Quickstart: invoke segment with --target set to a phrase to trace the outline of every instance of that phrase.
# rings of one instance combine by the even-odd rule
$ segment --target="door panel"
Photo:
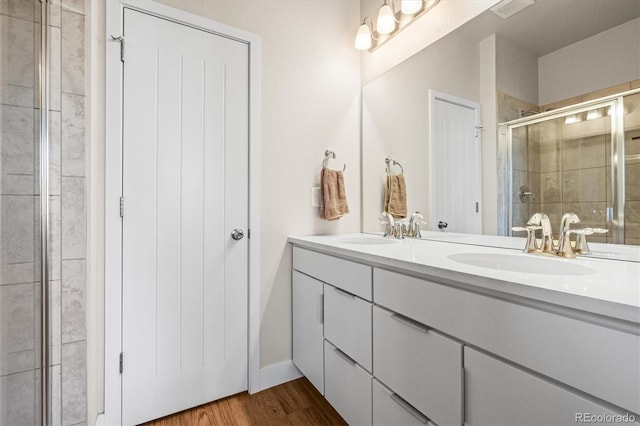
[[[434,128],[432,132],[433,138],[431,145],[432,184],[431,229],[438,230],[438,221],[448,222],[447,232],[482,233],[482,220],[480,211],[481,191],[480,144],[477,137],[476,120],[477,109],[444,100],[437,97],[433,103],[433,117]]]
[[[123,224],[123,336],[124,371],[122,376],[123,424],[140,423],[242,391],[247,389],[247,239],[236,241],[229,237],[233,228],[246,229],[248,219],[248,49],[245,44],[125,8],[124,16],[126,48],[124,76],[123,194],[125,201]]]

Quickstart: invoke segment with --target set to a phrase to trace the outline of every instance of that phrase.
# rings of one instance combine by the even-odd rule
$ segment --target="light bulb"
[[[371,48],[372,42],[372,36],[371,31],[369,25],[363,22],[358,29],[355,41],[355,48],[359,50],[367,50]]]
[[[392,8],[390,4],[384,3],[381,7],[378,14],[377,23],[377,30],[379,34],[389,34],[394,31],[396,26],[394,13]]]
[[[401,7],[401,12],[404,14],[410,15],[414,14],[420,10],[422,6],[423,1],[421,0],[402,0]]]

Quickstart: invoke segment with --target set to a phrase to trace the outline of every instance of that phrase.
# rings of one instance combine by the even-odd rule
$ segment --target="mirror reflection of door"
[[[429,225],[432,230],[446,230],[451,232],[474,233],[482,233],[482,219],[480,202],[482,193],[481,178],[481,152],[479,114],[479,105],[473,102],[430,90],[430,108],[431,124],[430,128],[431,164],[431,211]],[[442,222],[447,223],[446,229],[437,225]]]

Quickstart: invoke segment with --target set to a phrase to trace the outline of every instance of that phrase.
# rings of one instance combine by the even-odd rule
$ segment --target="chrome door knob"
[[[244,233],[243,230],[237,228],[232,231],[231,236],[234,240],[240,240],[244,237]]]

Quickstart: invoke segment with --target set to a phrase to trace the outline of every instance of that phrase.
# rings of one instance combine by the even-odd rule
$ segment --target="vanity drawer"
[[[372,376],[338,349],[325,340],[325,397],[341,416],[351,425],[372,425]]]
[[[551,425],[574,425],[580,423],[592,423],[578,418],[581,412],[593,415],[617,416],[625,414],[616,413],[577,394],[501,361],[465,346],[464,354],[465,358],[466,389],[465,398],[465,424],[471,426],[477,425],[508,426],[515,425],[528,426]],[[624,421],[610,422],[598,422],[597,424],[614,423],[618,424]]]
[[[342,289],[348,292],[370,301],[372,300],[372,268],[368,266],[294,246],[293,251],[293,267],[294,269]]]
[[[504,358],[633,412],[640,413],[640,337],[634,334],[512,302],[459,289],[454,287],[375,268],[374,273],[374,286],[375,302],[390,309],[468,343]]]
[[[368,371],[372,371],[372,304],[340,289],[324,284],[324,337],[357,362]]]
[[[387,426],[391,425],[398,426],[420,426],[424,425],[431,426],[436,426],[428,420],[428,418],[377,380],[374,378],[372,387],[373,399],[373,426]]]
[[[461,344],[436,332],[421,324],[397,314],[375,306],[373,310],[373,340],[374,376],[391,388],[405,400],[440,426],[462,424],[463,365]]]

